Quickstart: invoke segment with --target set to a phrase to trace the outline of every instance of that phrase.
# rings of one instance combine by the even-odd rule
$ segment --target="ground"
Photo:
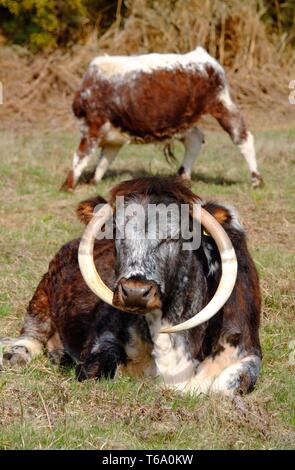
[[[176,393],[161,389],[154,381],[119,378],[114,382],[76,382],[72,370],[61,370],[50,364],[45,356],[37,358],[24,370],[1,371],[0,376],[0,449],[205,449],[254,449],[293,448],[295,441],[295,404],[294,381],[295,353],[294,297],[295,149],[295,128],[285,128],[256,131],[257,154],[266,185],[263,189],[251,190],[245,163],[224,133],[210,130],[206,133],[206,144],[195,167],[192,183],[193,190],[205,198],[230,203],[237,207],[248,234],[249,245],[260,274],[263,299],[261,334],[263,354],[263,368],[255,390],[245,398],[238,398],[233,402],[218,398],[180,396]],[[0,229],[0,336],[15,336],[20,328],[26,307],[42,274],[46,271],[49,261],[62,244],[80,235],[83,229],[75,216],[74,209],[78,202],[97,193],[107,195],[108,189],[121,180],[137,175],[174,173],[178,164],[169,165],[155,146],[131,146],[124,149],[103,181],[97,187],[81,185],[73,195],[57,191],[71,162],[71,153],[77,145],[78,133],[73,132],[33,132],[22,133],[1,131],[0,136],[0,213],[2,222]],[[183,149],[180,143],[175,150],[179,161]]]

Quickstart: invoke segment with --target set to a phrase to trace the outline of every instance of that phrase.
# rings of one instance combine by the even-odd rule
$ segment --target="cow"
[[[98,146],[101,148],[101,155],[91,179],[95,183],[99,182],[123,145],[130,142],[134,143],[163,142],[166,149],[170,149],[169,143],[174,138],[182,139],[185,149],[183,161],[178,172],[185,180],[190,178],[193,165],[204,141],[204,136],[197,123],[201,116],[207,114],[212,115],[229,135],[246,160],[251,174],[253,188],[262,185],[262,180],[257,166],[253,135],[248,131],[239,108],[231,95],[224,70],[220,64],[201,47],[197,47],[194,51],[184,54],[150,54],[134,56],[98,56],[91,62],[73,101],[73,109],[75,116],[81,120],[81,140],[78,148],[73,157],[72,169],[68,174],[61,189],[69,191],[73,190],[92,159]]]
[[[78,380],[112,378],[120,371],[139,377],[159,377],[164,385],[180,392],[198,394],[221,393],[228,396],[252,391],[258,376],[261,362],[261,351],[259,339],[260,299],[259,280],[255,266],[247,247],[245,235],[234,208],[199,199],[181,178],[143,177],[121,183],[111,190],[108,203],[99,196],[78,204],[78,217],[87,225],[83,238],[71,241],[63,246],[50,263],[48,271],[42,278],[30,302],[20,335],[6,351],[4,358],[7,365],[26,364],[46,347],[52,360],[60,363],[73,362]],[[201,207],[201,223],[199,245],[184,250],[184,239],[173,211],[164,224],[168,230],[166,237],[160,237],[157,222],[148,220],[147,226],[153,237],[141,237],[135,211],[135,223],[130,224],[130,218],[121,214],[135,205],[146,215],[149,207],[172,207],[189,206],[188,223],[194,228],[194,206]],[[95,237],[100,227],[105,235],[108,222],[114,222],[107,230],[116,236]],[[123,236],[117,236],[117,231],[128,228]],[[118,199],[123,201],[123,205],[115,204]],[[123,224],[119,230],[118,219]]]

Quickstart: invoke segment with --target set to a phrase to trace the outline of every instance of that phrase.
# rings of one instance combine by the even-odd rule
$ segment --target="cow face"
[[[117,210],[116,225],[116,260],[117,286],[114,293],[114,304],[123,308],[132,308],[144,312],[161,308],[170,285],[179,264],[182,253],[182,240],[180,228],[180,205],[174,201],[167,199],[159,204],[156,199],[146,198],[129,199]]]

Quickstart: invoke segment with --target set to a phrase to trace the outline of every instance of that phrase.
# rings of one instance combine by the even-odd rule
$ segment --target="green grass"
[[[46,357],[39,357],[23,370],[3,370],[0,375],[0,449],[35,449],[44,448],[71,449],[205,449],[250,449],[293,448],[295,440],[295,417],[294,367],[291,360],[290,342],[295,339],[294,308],[295,148],[295,128],[287,130],[271,130],[258,132],[256,138],[258,158],[266,184],[264,188],[253,192],[250,187],[246,165],[224,133],[207,132],[205,146],[196,164],[192,182],[194,191],[206,199],[212,199],[236,205],[248,234],[250,248],[260,273],[263,302],[261,337],[264,356],[262,373],[253,394],[232,403],[225,399],[182,396],[174,392],[161,389],[154,381],[119,378],[114,382],[76,382],[72,370],[60,370],[47,362]],[[151,146],[130,146],[123,149],[107,175],[97,188],[93,186],[79,186],[74,194],[61,193],[58,189],[70,165],[71,154],[77,143],[78,135],[74,133],[34,133],[20,134],[7,132],[0,133],[0,214],[2,222],[0,228],[0,336],[16,336],[27,305],[41,276],[47,269],[49,261],[62,244],[81,234],[82,228],[75,216],[75,207],[80,200],[98,193],[105,196],[114,184],[124,179],[144,174],[174,174],[177,164],[169,167],[158,148]],[[179,162],[183,150],[180,144],[175,147]]]

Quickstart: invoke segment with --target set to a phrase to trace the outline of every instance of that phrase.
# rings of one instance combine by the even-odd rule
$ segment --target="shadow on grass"
[[[108,170],[106,174],[104,175],[103,180],[107,180],[109,178],[117,178],[128,175],[129,178],[137,178],[147,176],[153,176],[152,174],[148,172],[144,169],[132,170],[126,169],[124,170]],[[95,168],[94,170],[85,171],[81,176],[79,180],[79,184],[80,183],[88,184],[92,182],[95,172]]]
[[[244,181],[240,180],[235,180],[224,177],[219,175],[217,176],[212,176],[202,173],[193,173],[191,177],[192,181],[197,182],[203,182],[207,184],[212,184],[222,186],[232,186],[241,184]]]
[[[138,178],[148,176],[155,176],[143,168],[142,169],[134,170],[128,170],[130,169],[122,170],[108,170],[105,177],[106,178],[110,177],[111,178],[120,177],[127,174],[131,176],[130,177],[134,178]]]
[[[191,178],[193,182],[203,182],[209,185],[212,184],[220,186],[232,186],[241,184],[244,182],[241,180],[235,180],[224,177],[220,175],[216,176],[211,176],[200,172],[196,173],[194,172]],[[104,180],[123,177],[128,178],[138,178],[148,176],[156,176],[142,168],[142,169],[132,170],[127,169],[125,170],[118,170],[112,169],[107,171],[107,172],[103,178]],[[94,176],[95,169],[92,171],[88,171],[84,173],[81,177],[79,182],[82,183],[87,184],[91,183]],[[161,176],[168,176],[165,174],[161,174]],[[178,174],[175,172],[175,177]]]

